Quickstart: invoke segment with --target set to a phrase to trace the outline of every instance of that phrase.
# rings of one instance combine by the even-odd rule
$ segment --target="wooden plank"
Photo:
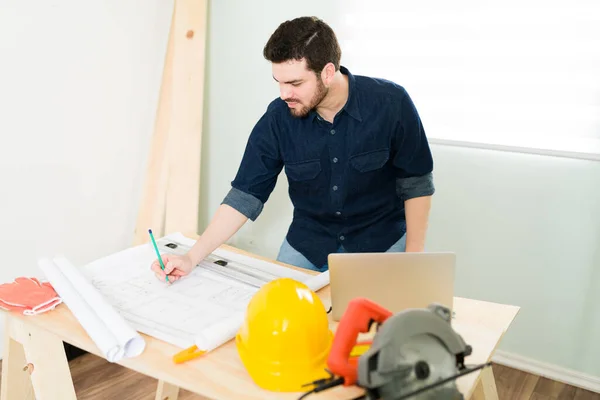
[[[174,41],[171,125],[171,131],[169,139],[169,175],[166,199],[165,230],[167,234],[176,231],[197,231],[199,210],[201,147],[205,70],[205,60],[207,13],[207,0],[177,0],[175,4],[174,23]]]
[[[177,400],[179,393],[179,388],[178,387],[165,382],[159,379],[155,400]]]
[[[134,246],[145,243],[149,240],[148,229],[153,229],[154,234],[159,237],[164,234],[164,224],[167,186],[168,182],[168,140],[171,127],[171,110],[172,94],[174,43],[174,24],[175,12],[173,12],[164,66],[154,130],[149,157],[147,164],[144,184],[133,241]]]
[[[71,375],[62,340],[55,335],[43,329],[15,318],[11,318],[10,329],[10,336],[16,341],[22,344],[35,395],[36,400],[51,400],[55,399],[68,400],[76,400],[76,396]]]
[[[483,393],[483,398],[486,400],[499,400],[499,398],[495,380],[492,368],[489,367],[482,370],[481,374],[481,378],[479,384],[481,386]]]
[[[11,319],[10,314],[6,314],[4,339],[3,343],[4,347],[2,375],[0,393],[0,400],[20,399],[25,400],[35,400],[33,388],[28,370],[23,370],[27,364],[23,347],[21,344],[13,339],[10,334],[11,326]]]

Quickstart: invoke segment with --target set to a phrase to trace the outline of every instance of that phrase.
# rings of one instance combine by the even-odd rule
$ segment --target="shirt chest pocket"
[[[310,160],[288,164],[285,165],[286,174],[290,180],[297,181],[306,181],[314,179],[318,176],[321,171],[321,162],[318,158],[314,160]]]
[[[389,149],[385,148],[385,149],[374,150],[369,152],[361,153],[351,156],[350,161],[351,166],[359,172],[363,173],[373,171],[382,168],[386,164],[389,159]]]

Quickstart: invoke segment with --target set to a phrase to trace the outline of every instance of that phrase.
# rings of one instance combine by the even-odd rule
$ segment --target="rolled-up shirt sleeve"
[[[398,196],[404,200],[407,200],[413,198],[433,195],[435,191],[432,172],[425,175],[406,178],[398,178],[396,181],[396,191]]]
[[[221,203],[229,205],[253,221],[258,217],[276,185],[277,178],[283,167],[283,162],[279,150],[277,135],[278,126],[275,114],[268,110],[256,124],[250,135],[235,179],[231,182],[232,188]]]
[[[433,179],[433,158],[421,119],[413,102],[407,92],[400,103],[399,116],[395,138],[393,163],[396,168],[396,189],[398,196],[404,200],[418,197],[434,195],[435,189]]]
[[[226,204],[232,207],[253,221],[256,220],[262,211],[264,204],[257,198],[249,194],[234,187],[232,187],[221,204]]]

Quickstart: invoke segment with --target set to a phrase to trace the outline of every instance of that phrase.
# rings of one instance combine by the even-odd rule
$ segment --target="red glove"
[[[26,315],[32,315],[39,314],[53,309],[63,301],[53,288],[50,283],[40,283],[36,278],[20,277],[13,282],[0,285],[0,308],[20,312]]]

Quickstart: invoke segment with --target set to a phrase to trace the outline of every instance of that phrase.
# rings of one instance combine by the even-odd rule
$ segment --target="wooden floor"
[[[118,365],[110,363],[96,356],[86,354],[70,362],[73,379],[78,400],[105,399],[154,400],[157,381]],[[499,365],[494,365],[493,368],[500,400],[600,400],[600,394],[591,392]],[[179,400],[207,400],[202,397],[181,389]]]
[[[548,379],[499,365],[493,365],[493,370],[500,399],[529,400],[600,400],[600,394],[581,389]]]

